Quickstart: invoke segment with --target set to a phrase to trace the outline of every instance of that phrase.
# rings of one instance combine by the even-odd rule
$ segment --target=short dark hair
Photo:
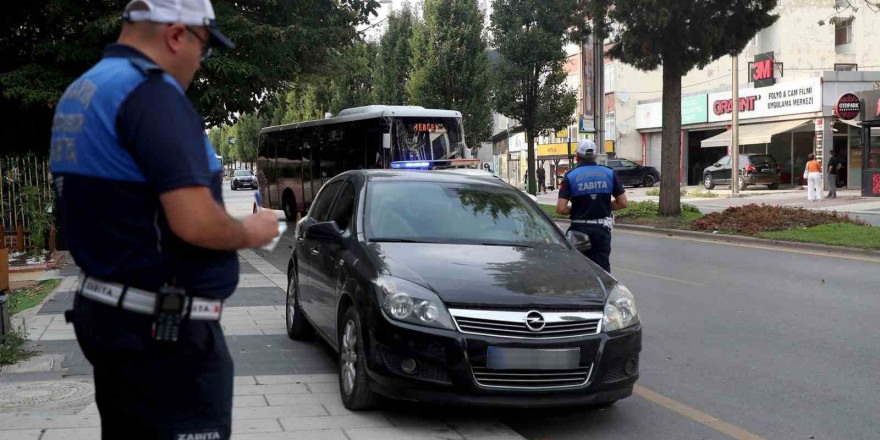
[[[812,153],[811,152],[808,156],[808,160],[815,160],[815,155]]]
[[[830,150],[829,153],[830,155],[835,156],[836,156],[836,151],[834,150]]]

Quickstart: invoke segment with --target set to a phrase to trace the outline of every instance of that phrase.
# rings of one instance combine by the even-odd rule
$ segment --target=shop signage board
[[[769,52],[754,55],[754,62],[749,64],[750,82],[753,82],[755,88],[767,87],[776,84],[776,66],[774,52]]]
[[[813,78],[808,80],[781,83],[770,87],[739,89],[739,116],[740,120],[805,113],[818,112],[822,110],[821,78]],[[733,105],[730,91],[708,94],[708,122],[723,122],[731,120]]]
[[[707,94],[698,95],[683,97],[681,101],[681,107],[682,125],[701,123],[707,122]],[[662,103],[658,101],[653,103],[639,104],[636,109],[636,119],[635,123],[637,129],[656,128],[662,126]]]
[[[848,93],[841,96],[838,100],[834,108],[835,113],[840,119],[851,120],[858,118],[860,116],[861,108],[861,101],[857,96],[851,93]]]

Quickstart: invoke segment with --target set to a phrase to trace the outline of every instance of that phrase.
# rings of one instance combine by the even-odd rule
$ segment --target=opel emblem
[[[526,316],[525,321],[526,325],[530,331],[537,332],[541,331],[544,327],[546,323],[544,317],[540,312],[536,311],[530,311]]]

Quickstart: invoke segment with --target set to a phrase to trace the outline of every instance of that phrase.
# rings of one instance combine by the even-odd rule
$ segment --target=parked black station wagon
[[[372,170],[344,172],[324,185],[307,214],[296,226],[294,251],[290,257],[286,316],[289,335],[296,340],[317,333],[339,353],[340,394],[346,407],[357,410],[372,406],[377,395],[404,400],[519,407],[582,404],[607,405],[630,395],[638,378],[641,326],[632,295],[627,288],[580,253],[588,239],[582,234],[565,235],[525,194],[494,177],[454,171],[412,171]]]

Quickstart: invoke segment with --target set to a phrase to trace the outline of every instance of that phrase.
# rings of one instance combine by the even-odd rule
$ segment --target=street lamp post
[[[738,54],[732,54],[732,114],[731,143],[731,192],[733,197],[739,197],[739,172],[738,161],[739,157],[738,120],[739,107],[738,84]]]

